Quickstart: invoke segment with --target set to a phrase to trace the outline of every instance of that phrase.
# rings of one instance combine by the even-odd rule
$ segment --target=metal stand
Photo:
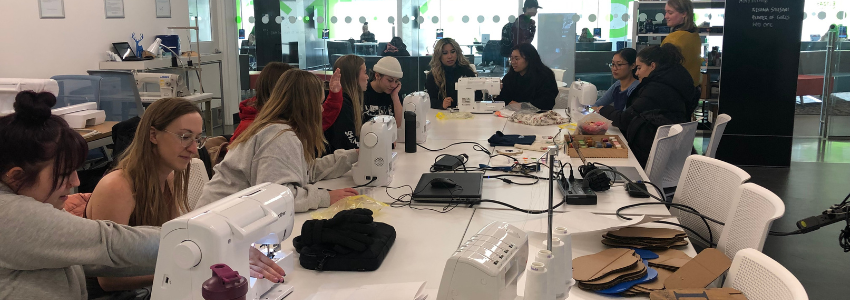
[[[554,193],[554,163],[557,153],[558,147],[554,145],[548,147],[548,159],[547,163],[549,164],[549,194],[548,217],[547,246],[547,250],[552,251],[553,219]]]
[[[835,46],[838,33],[835,25],[831,25],[830,29],[827,33],[828,37],[827,42],[825,65],[824,83],[822,93],[822,103],[820,119],[819,135],[821,139],[829,139],[829,123],[830,115],[834,101],[831,100],[832,96],[833,74],[835,67],[834,60]]]

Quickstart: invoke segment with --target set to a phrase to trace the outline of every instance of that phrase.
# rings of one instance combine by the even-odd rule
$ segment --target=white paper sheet
[[[626,220],[580,211],[555,214],[553,218],[553,227],[566,227],[571,234],[576,234],[594,232],[608,231],[630,226],[638,225],[668,218],[671,217],[654,217],[642,215],[636,216],[631,216],[632,220]],[[548,232],[548,218],[535,218],[527,221],[523,229],[528,233],[530,238],[535,239],[540,238]]]

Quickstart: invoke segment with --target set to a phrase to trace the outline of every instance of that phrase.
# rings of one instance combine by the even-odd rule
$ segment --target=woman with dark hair
[[[625,110],[618,110],[611,106],[600,106],[594,107],[601,115],[612,121],[614,126],[618,127],[624,135],[630,148],[641,165],[645,168],[658,126],[687,122],[689,118],[686,108],[686,103],[692,96],[694,88],[687,70],[681,65],[682,57],[677,47],[671,44],[666,44],[661,46],[650,46],[640,51],[637,56],[636,63],[636,69],[640,82],[634,92],[630,95]]]
[[[457,92],[455,85],[460,77],[476,77],[477,75],[475,68],[465,57],[459,44],[453,38],[443,38],[436,42],[430,64],[430,71],[426,78],[426,90],[430,96],[431,108],[438,109],[445,109],[452,108],[457,106]]]
[[[400,37],[393,37],[391,41],[387,44],[386,49],[382,52],[381,56],[411,56],[407,49],[406,45]]]
[[[527,102],[542,110],[550,110],[554,107],[555,99],[559,93],[554,73],[551,69],[544,65],[536,49],[530,44],[521,44],[514,47],[511,56],[511,68],[502,81],[503,86],[500,94],[496,99],[504,102],[508,105],[523,102]]]
[[[84,164],[88,149],[85,140],[60,117],[51,114],[51,107],[57,102],[53,94],[26,91],[18,94],[14,102],[15,113],[0,118],[0,203],[0,218],[6,226],[0,226],[0,297],[7,299],[88,299],[85,276],[135,276],[154,273],[160,238],[160,228],[123,226],[110,221],[89,220],[61,211],[71,189],[80,185],[76,170]]]
[[[607,91],[593,106],[604,106],[613,104],[614,108],[618,110],[624,110],[627,100],[639,83],[636,73],[636,60],[637,52],[631,48],[625,48],[616,52],[612,58],[612,62],[608,64],[611,69],[613,77],[617,80]]]

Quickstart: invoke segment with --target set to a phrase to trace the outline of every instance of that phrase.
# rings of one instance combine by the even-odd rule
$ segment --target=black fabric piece
[[[536,140],[536,135],[506,135],[501,132],[502,131],[498,131],[487,140],[491,146],[514,146],[515,144],[530,145]]]
[[[373,271],[378,269],[391,248],[396,238],[396,230],[390,225],[379,222],[375,222],[368,225],[374,228],[374,233],[369,237],[374,241],[364,251],[352,251],[338,245],[323,243],[309,245],[305,243],[303,235],[293,238],[293,244],[299,255],[299,260],[302,267],[313,270],[322,271]]]
[[[472,66],[456,66],[442,66],[446,83],[445,88],[446,86],[445,96],[440,97],[440,89],[433,75],[430,71],[426,78],[426,90],[429,95],[432,109],[443,109],[442,104],[444,98],[449,97],[453,99],[451,107],[457,107],[458,99],[458,93],[456,89],[456,84],[458,79],[466,77],[477,77],[477,74],[472,70]],[[478,98],[478,93],[476,93],[476,98]]]
[[[682,123],[690,121],[690,115],[687,111],[694,94],[693,82],[687,70],[679,64],[654,70],[649,76],[643,79],[630,96],[625,111],[617,110],[610,106],[603,107],[599,113],[611,121],[613,125],[619,128],[624,135],[630,148],[643,168],[645,168],[658,126]]]
[[[134,138],[136,130],[140,122],[141,118],[136,116],[120,122],[112,126],[112,136],[114,146],[113,151],[113,155],[116,163],[120,159],[121,155],[129,146],[132,142]]]
[[[364,93],[363,103],[364,103],[362,119],[364,123],[379,115],[385,115],[394,116],[394,104],[391,95],[386,93],[377,93],[372,86],[371,82],[367,85],[367,89]]]
[[[517,72],[510,71],[503,79],[503,88],[496,100],[503,101],[508,105],[511,101],[522,102],[527,102],[542,110],[551,110],[554,106],[559,92],[554,74],[551,70],[547,69],[537,73],[528,72],[524,75],[521,75]]]
[[[343,103],[339,114],[336,120],[324,133],[325,138],[328,144],[323,155],[331,154],[338,149],[343,149],[345,150],[358,148],[358,144],[359,138],[356,134],[356,126],[358,127],[363,124],[355,124],[354,109],[353,103],[350,97],[343,92]]]

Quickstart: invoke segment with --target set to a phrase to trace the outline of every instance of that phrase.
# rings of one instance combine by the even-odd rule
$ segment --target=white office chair
[[[724,131],[727,124],[732,118],[726,114],[722,114],[717,117],[715,121],[715,125],[710,138],[709,145],[704,155],[710,157],[714,158],[716,156],[716,152]]]
[[[188,187],[188,194],[187,198],[190,211],[195,209],[197,203],[202,194],[203,188],[209,180],[209,176],[207,175],[205,166],[202,160],[196,158],[192,158],[189,168],[190,168]]]
[[[687,205],[705,215],[724,223],[726,222],[735,195],[740,185],[750,179],[750,175],[741,169],[728,163],[715,159],[698,155],[691,155],[685,161],[682,173],[679,179],[677,190],[673,198],[672,203]],[[705,238],[709,238],[708,230],[700,217],[671,207],[670,213],[677,217],[682,224],[692,229]],[[712,222],[708,222],[712,232],[712,243],[717,244],[724,227]],[[693,243],[704,248],[709,246],[698,238],[690,237]]]
[[[742,249],[735,256],[723,286],[740,290],[750,300],[808,300],[807,294],[803,286],[793,274],[777,262],[764,254],[754,249]]]
[[[679,178],[681,174],[685,159],[692,153],[694,140],[698,123],[695,121],[691,122],[671,125],[660,126],[656,133],[655,140],[648,159],[645,171],[651,182],[663,189],[674,187],[678,184]],[[656,146],[656,142],[665,137],[670,137],[670,133],[674,127],[678,127],[680,132],[675,139],[675,141],[668,141],[664,145],[660,145],[659,152],[654,153]]]
[[[750,248],[761,251],[773,221],[779,218],[784,214],[785,208],[784,204],[780,198],[770,191],[754,183],[745,183],[738,188],[732,201],[731,207],[717,245],[717,249],[732,259],[739,250]]]

